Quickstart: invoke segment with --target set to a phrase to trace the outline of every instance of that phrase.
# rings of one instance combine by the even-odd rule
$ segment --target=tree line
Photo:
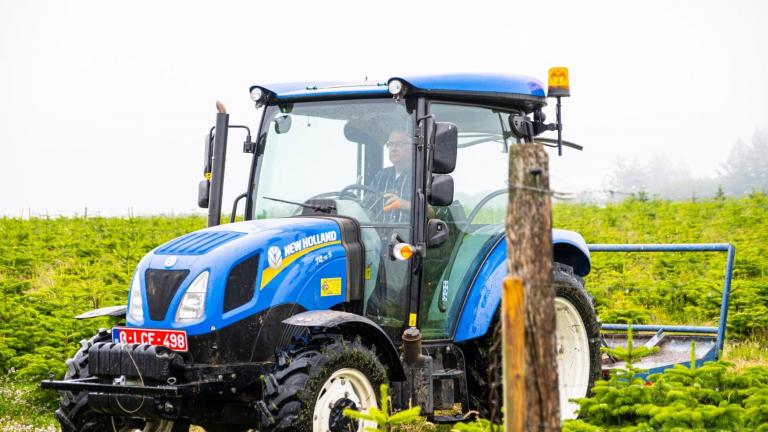
[[[668,159],[658,155],[652,157],[644,163],[637,160],[618,161],[616,167],[606,180],[609,194],[615,199],[622,199],[629,195],[641,198],[656,197],[673,200],[721,197],[728,196],[743,196],[751,193],[768,191],[768,129],[757,129],[748,142],[740,139],[733,145],[728,157],[716,174],[710,177],[698,178],[693,176],[687,166],[682,163],[673,163]]]

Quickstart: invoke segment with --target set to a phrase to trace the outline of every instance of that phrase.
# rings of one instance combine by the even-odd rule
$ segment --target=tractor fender
[[[588,247],[583,237],[577,232],[566,230],[552,229],[552,237],[554,257],[554,261],[567,265],[573,268],[575,274],[582,277],[587,275],[591,269],[591,261]]]
[[[338,328],[346,335],[357,336],[375,346],[380,358],[387,368],[389,379],[393,381],[404,381],[406,378],[397,349],[391,340],[380,326],[366,317],[346,312],[330,310],[317,310],[300,313],[282,321],[285,324],[305,327]]]
[[[506,245],[505,239],[501,236],[484,258],[473,278],[460,314],[454,337],[454,342],[460,342],[485,335],[500,304],[501,298],[501,290],[503,278],[508,275]],[[553,249],[554,255],[553,260],[572,267],[576,276],[584,276],[589,273],[591,265],[588,247],[582,236],[578,232],[553,229],[552,234]]]
[[[120,305],[116,306],[111,306],[97,309],[86,312],[79,315],[75,316],[75,318],[80,320],[93,318],[103,316],[121,317],[125,317],[127,309],[127,305]]]

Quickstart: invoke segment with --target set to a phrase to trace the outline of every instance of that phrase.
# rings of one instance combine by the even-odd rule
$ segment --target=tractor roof
[[[546,95],[542,82],[534,78],[524,76],[503,74],[477,74],[457,74],[393,77],[387,80],[345,83],[341,82],[298,82],[263,85],[254,85],[251,89],[260,88],[269,92],[271,102],[290,102],[302,100],[315,100],[381,96],[388,94],[387,84],[392,80],[398,79],[406,83],[408,94],[422,94],[438,97],[469,99],[480,102],[494,102],[506,105],[514,101],[517,106],[521,100],[528,102],[527,105],[544,105]]]

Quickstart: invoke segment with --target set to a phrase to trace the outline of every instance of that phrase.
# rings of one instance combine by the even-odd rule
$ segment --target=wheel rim
[[[364,374],[356,369],[346,368],[335,371],[325,382],[318,395],[313,414],[313,432],[337,432],[338,426],[331,430],[331,424],[340,425],[349,423],[339,421],[338,415],[339,407],[345,405],[350,406],[355,405],[359,411],[363,411],[378,407],[373,386]],[[359,421],[357,431],[362,432],[365,427],[377,427],[376,423],[369,421]]]
[[[578,404],[569,401],[568,399],[585,397],[589,386],[590,368],[590,358],[589,341],[583,321],[578,311],[572,303],[563,297],[555,297],[556,321],[557,356],[561,418],[566,419],[575,418]]]

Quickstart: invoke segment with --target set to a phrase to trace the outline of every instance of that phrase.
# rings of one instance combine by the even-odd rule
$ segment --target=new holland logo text
[[[337,240],[337,234],[334,230],[312,235],[288,244],[283,247],[283,257],[288,257],[293,254],[301,251],[301,250],[326,243],[332,242]]]
[[[337,245],[341,243],[338,239],[340,235],[335,231],[328,231],[308,236],[288,243],[281,246],[274,245],[267,249],[267,262],[269,267],[263,272],[261,280],[261,288],[263,288],[287,267],[307,254],[313,251],[333,245]],[[332,251],[328,250],[311,257],[318,267],[335,255]],[[328,288],[325,292],[337,292],[335,286],[329,283]]]

